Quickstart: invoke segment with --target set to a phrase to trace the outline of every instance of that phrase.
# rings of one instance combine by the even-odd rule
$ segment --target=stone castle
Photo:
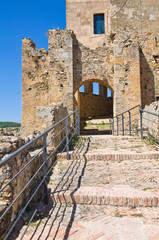
[[[29,38],[23,39],[22,56],[22,125],[23,133],[27,135],[36,130],[43,130],[68,113],[72,112],[78,104],[81,119],[85,119],[99,117],[112,117],[140,103],[143,108],[159,98],[159,9],[159,4],[157,0],[66,0],[66,16],[67,28],[62,30],[51,30],[48,32],[49,40],[49,47],[47,52],[45,49],[36,49],[35,43]],[[94,82],[98,83],[98,93],[94,94]],[[84,85],[84,91],[80,91],[82,85]]]

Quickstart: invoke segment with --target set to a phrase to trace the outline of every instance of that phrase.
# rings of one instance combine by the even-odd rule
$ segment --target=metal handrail
[[[10,155],[0,162],[0,167],[7,163],[9,161],[13,159],[14,158],[23,151],[34,143],[45,135],[47,135],[50,131],[61,123],[75,113],[76,113],[77,109],[70,114],[65,117],[57,123],[53,125],[53,126],[49,128],[45,131],[29,142]]]
[[[146,113],[154,116],[159,117],[159,114],[154,113],[146,110],[142,109],[141,105],[136,105],[135,107],[131,108],[124,112],[117,115],[110,120],[112,127],[111,125],[113,135],[115,134],[119,135],[120,132],[124,136],[126,131],[129,130],[129,134],[131,137],[132,133],[132,127],[136,126],[136,124],[133,125],[131,124],[138,122],[137,124],[141,124],[133,129],[135,130],[133,131],[140,131],[141,139],[143,139],[144,130],[146,132],[145,126],[146,127],[150,130],[154,132],[154,133],[158,133],[158,131],[157,131],[150,126],[146,126],[144,120],[146,120],[150,122],[156,124],[154,125],[159,125],[159,122],[155,122],[155,121],[144,117],[142,113]],[[135,112],[135,114],[131,112],[136,108],[140,108],[139,109],[138,113]],[[137,118],[132,120],[132,117],[137,115],[139,116],[138,120]],[[128,113],[130,115],[127,117],[124,115]],[[125,122],[127,124],[126,126],[129,128],[125,128]],[[156,140],[157,144],[159,141],[157,138]],[[127,119],[128,119],[128,121],[124,121]],[[120,130],[119,128],[120,126]]]
[[[26,204],[24,207],[18,215],[19,215],[4,237],[4,240],[8,238],[13,229],[25,211],[26,208],[40,188],[43,183],[44,187],[44,195],[43,199],[46,204],[48,201],[48,197],[47,182],[46,180],[48,175],[51,171],[60,157],[62,153],[66,150],[67,150],[67,158],[69,161],[69,144],[75,135],[79,136],[80,132],[80,122],[78,108],[77,106],[76,110],[71,113],[52,126],[32,140],[7,157],[3,159],[0,163],[0,167],[3,167],[25,150],[36,142],[41,138],[43,138],[43,146],[40,150],[38,147],[39,151],[39,152],[24,165],[0,190],[0,193],[16,178],[35,160],[37,156],[43,153],[43,159],[42,163],[39,164],[38,169],[36,169],[33,175],[28,181],[22,188],[15,198],[7,205],[5,210],[0,217],[0,221],[1,221],[21,195],[24,193],[28,186],[32,184],[33,181],[40,171],[43,169],[43,176],[40,182],[36,188],[32,195],[29,199],[28,198]],[[56,139],[58,135],[64,131],[65,129],[66,131],[65,135],[62,139],[59,144],[55,147],[54,148],[52,152],[47,157],[47,146]],[[46,139],[49,132],[63,122],[65,123],[65,124],[64,128],[61,124],[62,129],[58,131],[58,133],[47,143]],[[57,159],[50,164],[50,165],[47,170],[47,166],[46,164],[53,154],[57,153],[58,150],[60,146],[64,144],[65,141],[65,145]],[[70,123],[69,119],[72,119],[71,116],[75,114],[75,122],[73,117],[73,123],[74,124],[69,127]],[[32,221],[29,221],[29,225],[30,223]],[[24,232],[23,237],[25,233],[26,232]]]
[[[159,117],[159,114],[158,114],[144,110],[141,108],[140,110],[143,112],[153,115]]]
[[[126,113],[138,107],[140,107],[139,103],[137,106],[136,104],[136,106],[129,109],[113,117],[114,118],[121,116]]]

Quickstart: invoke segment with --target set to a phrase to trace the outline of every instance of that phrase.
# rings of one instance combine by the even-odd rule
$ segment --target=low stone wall
[[[31,179],[43,162],[43,152],[41,152],[26,168],[23,172],[19,174],[19,176],[8,185],[0,194],[0,216],[2,215],[9,205],[17,196],[23,189],[30,179]],[[43,175],[43,167],[26,189],[13,205],[12,207],[4,217],[0,223],[0,240],[3,239],[5,233],[9,228],[18,215],[21,210],[25,205],[27,201],[33,194],[36,188],[39,184],[42,179]],[[0,169],[0,189],[4,187],[9,181],[21,169],[35,156],[36,156],[41,149],[41,141],[39,141],[31,147],[21,153],[14,159],[2,167]],[[0,136],[0,162],[9,154],[13,152],[25,144],[25,140],[21,138],[18,138],[14,136]],[[37,201],[42,198],[43,194],[43,187],[41,187],[38,192],[35,196],[32,201]],[[47,163],[49,169],[51,164],[55,159],[55,153]],[[48,155],[51,150],[53,148],[48,148]]]
[[[158,140],[159,140],[159,117],[149,114],[144,112],[143,115],[143,127],[148,130],[148,133],[152,135],[152,136]],[[157,114],[159,114],[159,101],[155,101],[157,102],[154,102],[148,106],[145,106],[144,110],[147,111]]]
[[[34,134],[39,134],[43,132],[47,129],[52,126],[63,118],[68,115],[68,113],[66,107],[64,107],[62,103],[58,103],[60,104],[52,104],[52,106],[38,106],[34,107],[34,121],[30,128],[28,132],[28,128],[24,126],[22,126],[21,131],[21,136],[25,139],[27,135],[28,137],[28,133],[31,134],[31,139]],[[49,135],[47,138],[48,142],[49,141],[61,130],[65,123],[64,122],[60,125],[59,125],[49,133]],[[58,138],[53,143],[52,145],[56,145],[62,140],[63,134],[62,134],[58,136]]]

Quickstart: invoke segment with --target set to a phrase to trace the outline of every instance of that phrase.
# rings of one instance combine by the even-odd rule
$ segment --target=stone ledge
[[[159,153],[157,152],[154,152],[150,153],[126,153],[108,154],[95,154],[80,154],[70,153],[69,156],[71,160],[78,160],[85,157],[87,161],[92,160],[115,160],[119,161],[124,160],[136,160],[143,159],[141,160],[148,159],[159,159]],[[59,159],[66,160],[66,153],[63,153]]]
[[[60,201],[62,203],[72,204],[101,205],[121,206],[124,207],[159,207],[159,196],[156,195],[149,192],[145,192],[140,190],[136,190],[129,187],[124,188],[120,187],[114,187],[110,189],[89,187],[82,187],[75,192],[70,190],[57,192],[51,194],[52,199],[56,201]]]

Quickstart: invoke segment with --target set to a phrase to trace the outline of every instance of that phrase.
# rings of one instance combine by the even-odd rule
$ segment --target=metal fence
[[[151,137],[152,139],[158,143],[159,143],[159,115],[155,113],[142,109],[140,105],[138,105],[112,118],[110,122],[111,122],[111,126],[112,134],[117,136],[122,135],[122,136],[129,135],[129,136],[136,135],[140,135],[142,139],[147,136]]]
[[[48,203],[48,177],[56,163],[59,158],[64,151],[67,152],[67,158],[69,161],[69,146],[71,142],[75,135],[79,136],[80,132],[80,122],[78,108],[76,110],[64,118],[31,141],[26,144],[22,147],[2,160],[0,163],[0,168],[6,166],[16,159],[16,157],[27,151],[33,147],[33,149],[35,145],[40,139],[42,143],[42,147],[39,150],[37,154],[27,162],[22,167],[0,190],[0,196],[2,196],[5,189],[15,181],[17,181],[17,178],[22,176],[21,175],[24,171],[28,171],[29,167],[34,161],[36,166],[36,162],[39,155],[42,155],[42,160],[40,164],[37,168],[35,168],[34,172],[30,178],[26,183],[25,181],[25,185],[19,192],[16,197],[9,202],[0,217],[0,224],[4,223],[4,219],[8,217],[8,213],[11,217],[11,212],[15,203],[16,204],[19,198],[24,198],[24,192],[28,191],[28,187],[33,186],[31,193],[27,199],[25,199],[16,217],[11,222],[10,227],[4,235],[4,240],[8,239],[8,238],[17,224],[31,202],[37,193],[42,189],[43,195],[42,193],[41,201],[44,201],[44,203]],[[52,145],[52,151],[50,152],[47,151],[48,146],[52,144],[59,136],[59,134],[63,136],[61,141],[54,148]],[[33,214],[23,234],[22,235],[21,239],[23,238],[27,230],[37,211],[37,208]],[[48,139],[48,135],[54,130],[58,128],[62,130],[54,131],[55,132],[59,132],[54,136],[50,138],[52,139]],[[53,154],[57,156],[58,151],[59,152],[58,157],[52,158]],[[48,166],[48,161],[53,159]],[[34,185],[36,181],[36,188]]]

